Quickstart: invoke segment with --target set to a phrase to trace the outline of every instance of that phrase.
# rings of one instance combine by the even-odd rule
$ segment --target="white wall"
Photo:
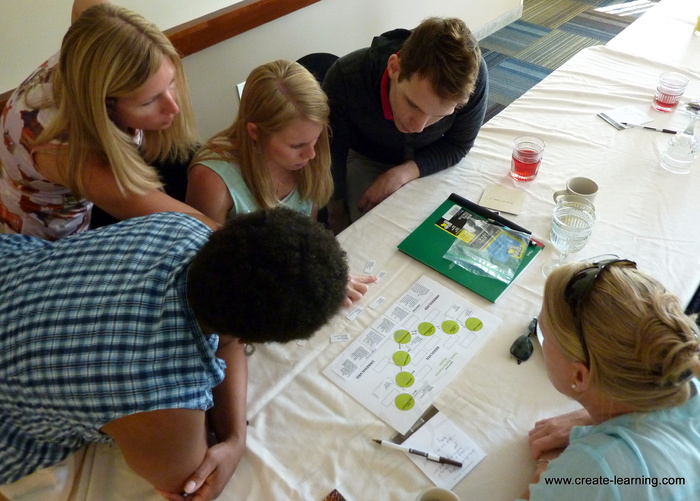
[[[0,0],[0,93],[13,89],[40,64],[59,49],[62,38],[70,24],[72,0]],[[238,2],[239,0],[113,0],[113,2],[124,6],[140,13],[164,30],[184,23]]]
[[[200,132],[205,138],[226,127],[234,119],[238,104],[234,86],[246,79],[248,73],[255,67],[270,60],[282,58],[295,60],[310,52],[329,52],[341,55],[358,48],[368,46],[374,36],[397,27],[413,28],[424,18],[432,15],[460,17],[477,33],[491,22],[509,13],[514,17],[503,22],[501,27],[518,18],[521,12],[521,0],[403,0],[324,0],[185,58],[185,65]]]
[[[235,116],[238,101],[235,88],[255,66],[277,58],[296,59],[310,52],[332,52],[340,55],[369,44],[373,36],[397,27],[412,28],[424,18],[431,15],[462,17],[480,39],[516,19],[522,13],[522,0],[323,0],[314,4],[185,58],[184,62],[200,133],[204,139],[227,126]],[[71,0],[0,0],[0,93],[15,88],[35,67],[59,49],[61,39],[70,22]],[[232,4],[236,0],[115,0],[115,2],[141,13],[164,30]]]

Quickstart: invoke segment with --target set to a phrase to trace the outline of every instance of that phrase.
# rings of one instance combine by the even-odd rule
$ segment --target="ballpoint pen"
[[[678,131],[670,129],[662,128],[657,128],[635,124],[630,123],[626,122],[621,122],[621,124],[627,127],[638,128],[654,131],[672,134],[676,134],[679,132]]]
[[[463,464],[461,462],[448,458],[434,454],[414,449],[409,447],[384,440],[372,439],[375,442],[383,446],[394,449],[399,450],[424,457],[429,460],[462,468]]]

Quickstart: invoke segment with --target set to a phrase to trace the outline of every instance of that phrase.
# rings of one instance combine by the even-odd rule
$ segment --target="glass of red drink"
[[[674,110],[677,106],[680,99],[684,92],[689,80],[682,74],[675,72],[665,72],[660,76],[655,93],[652,106],[655,110],[663,112],[669,112]]]
[[[521,136],[514,139],[513,146],[511,168],[511,177],[517,181],[531,181],[536,177],[542,159],[545,143],[542,139],[532,136]]]

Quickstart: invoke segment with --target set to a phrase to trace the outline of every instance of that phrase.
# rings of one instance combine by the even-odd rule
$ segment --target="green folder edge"
[[[528,266],[538,253],[543,250],[544,246],[539,240],[534,240],[537,244],[529,246],[513,279],[509,284],[493,278],[479,276],[451,262],[443,257],[456,237],[440,228],[435,223],[455,204],[460,206],[472,213],[485,219],[490,217],[499,221],[512,228],[518,226],[501,217],[496,213],[454,194],[446,200],[422,223],[398,245],[398,249],[490,301],[494,303]],[[465,202],[459,203],[460,198]]]

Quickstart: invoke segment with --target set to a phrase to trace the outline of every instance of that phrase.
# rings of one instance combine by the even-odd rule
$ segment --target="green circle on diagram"
[[[477,318],[473,317],[466,319],[465,326],[466,328],[471,331],[476,331],[480,330],[483,326],[483,322]]]
[[[418,331],[421,335],[426,336],[431,336],[436,332],[436,328],[435,327],[432,323],[428,322],[423,322],[418,325]]]
[[[411,340],[411,334],[406,330],[400,329],[402,330],[397,330],[394,334],[394,339],[397,343],[402,344],[408,344]]]
[[[403,388],[409,387],[413,385],[415,381],[413,374],[406,372],[400,372],[396,377],[396,381],[397,385]]]
[[[398,351],[394,353],[392,358],[394,362],[397,366],[404,366],[411,362],[411,358],[410,354],[404,351]]]
[[[413,408],[415,402],[412,396],[404,393],[397,396],[395,402],[396,407],[400,410],[407,411]]]
[[[444,332],[448,334],[454,334],[458,332],[459,330],[459,326],[456,321],[449,320],[447,320],[443,322],[441,327],[443,331]]]

